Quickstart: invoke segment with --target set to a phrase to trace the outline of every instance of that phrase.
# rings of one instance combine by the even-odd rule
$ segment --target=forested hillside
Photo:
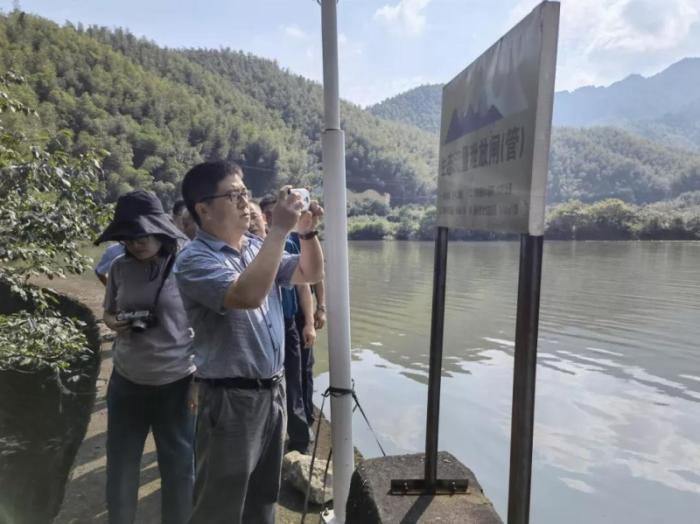
[[[27,79],[13,93],[40,112],[40,123],[17,115],[4,118],[6,127],[42,137],[47,145],[78,154],[92,147],[109,153],[105,161],[105,191],[108,201],[133,188],[151,188],[168,204],[177,198],[179,181],[190,166],[205,159],[238,160],[245,168],[248,184],[257,196],[283,183],[320,185],[320,137],[322,130],[322,86],[280,68],[275,62],[230,50],[169,50],[120,30],[57,24],[16,11],[0,18],[0,71],[14,71]],[[700,155],[664,146],[667,142],[694,143],[700,139],[700,105],[690,102],[679,111],[656,120],[637,121],[635,130],[653,140],[613,128],[554,129],[548,199],[551,204],[576,199],[586,203],[613,197],[638,204],[667,200],[700,188]],[[425,205],[434,202],[441,85],[419,87],[370,109],[380,117],[345,102],[340,109],[346,134],[348,186],[355,191],[373,190],[391,195],[391,206],[415,203]]]
[[[585,202],[593,202],[607,198],[618,198],[627,202],[640,204],[672,199],[686,192],[700,190],[700,154],[662,146],[619,129],[598,127],[585,129],[555,128],[552,137],[548,183],[548,203],[555,203],[575,199]]]
[[[178,182],[191,165],[205,159],[229,159],[244,164],[248,183],[257,195],[282,183],[315,184],[320,180],[320,135],[322,124],[322,91],[319,85],[280,69],[274,62],[231,51],[185,51],[164,49],[122,30],[62,26],[16,11],[0,18],[0,68],[25,76],[26,82],[14,94],[39,110],[41,121],[39,125],[48,142],[59,141],[68,150],[78,153],[88,148],[102,149],[110,153],[105,162],[107,199],[113,200],[117,195],[134,187],[153,188],[167,204],[177,196]],[[372,189],[392,194],[393,203],[424,201],[434,193],[437,143],[433,136],[410,126],[381,120],[355,106],[345,103],[342,109],[347,139],[348,186],[356,190]],[[19,116],[6,124],[20,131],[30,124]]]

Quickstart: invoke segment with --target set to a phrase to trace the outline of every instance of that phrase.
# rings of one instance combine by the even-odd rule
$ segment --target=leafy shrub
[[[351,240],[381,240],[392,235],[392,224],[384,218],[367,216],[351,217],[348,222],[348,238]]]
[[[78,244],[95,236],[108,210],[100,204],[97,196],[99,184],[100,158],[91,152],[73,158],[63,150],[59,140],[53,140],[50,149],[33,137],[7,131],[4,120],[7,115],[20,114],[27,118],[35,118],[36,112],[9,95],[11,86],[23,83],[21,78],[8,73],[0,79],[0,198],[3,204],[0,208],[0,282],[6,290],[0,293],[17,295],[26,306],[26,310],[0,316],[0,370],[34,371],[45,368],[58,370],[68,368],[75,359],[89,350],[79,321],[63,317],[54,309],[55,301],[53,294],[29,284],[30,277],[42,276],[50,279],[83,272],[91,261],[79,253]],[[0,296],[3,303],[9,303],[10,296]]]
[[[363,199],[358,199],[353,202],[348,202],[348,217],[365,215],[382,216],[387,216],[390,211],[390,206],[383,200],[367,198],[361,198]]]

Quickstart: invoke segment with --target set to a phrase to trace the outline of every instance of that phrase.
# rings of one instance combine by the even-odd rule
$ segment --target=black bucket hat
[[[118,197],[113,220],[95,242],[96,245],[106,241],[118,241],[129,240],[150,235],[164,236],[176,240],[187,240],[186,236],[176,227],[169,215],[164,212],[161,202],[153,193],[142,190],[137,190]]]

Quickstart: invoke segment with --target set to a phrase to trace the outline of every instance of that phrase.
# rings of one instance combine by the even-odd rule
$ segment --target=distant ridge
[[[382,118],[399,121],[416,126],[432,133],[439,133],[440,125],[442,84],[433,84],[420,86],[385,100],[367,108],[372,114]]]
[[[572,91],[555,92],[553,122],[554,126],[585,127],[602,125],[620,127],[649,139],[658,144],[680,148],[700,150],[700,87],[700,58],[684,58],[649,78],[636,74],[605,87],[586,86]],[[422,85],[367,108],[379,116],[415,125],[433,133],[439,133],[440,125],[442,84]]]
[[[578,199],[588,203],[607,198],[619,198],[627,202],[644,203],[673,199],[682,194],[700,190],[700,90],[691,87],[700,84],[700,58],[689,58],[672,65],[651,78],[633,75],[608,87],[585,87],[572,92],[555,93],[554,123],[559,125],[553,130],[547,197],[549,203]],[[374,114],[419,126],[437,135],[440,131],[442,85],[435,84],[417,87],[369,108]],[[465,122],[467,115],[452,114],[448,133],[451,140],[470,127]],[[576,128],[561,126],[575,118]],[[604,127],[598,125],[600,121],[611,122]]]
[[[570,126],[613,125],[634,121],[656,119],[666,114],[676,112],[688,104],[700,98],[700,58],[684,58],[656,74],[646,78],[639,75],[631,75],[606,87],[582,87],[571,92],[565,91],[556,93],[554,115],[554,124]]]

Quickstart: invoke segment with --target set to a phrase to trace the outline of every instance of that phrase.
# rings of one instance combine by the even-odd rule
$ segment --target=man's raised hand
[[[303,234],[316,230],[319,222],[324,213],[324,211],[317,201],[311,201],[310,205],[308,210],[301,213],[298,225],[298,233]]]
[[[291,186],[287,185],[280,189],[278,196],[277,201],[272,209],[272,221],[271,228],[281,230],[285,235],[297,225],[303,205],[299,195],[290,192]]]

